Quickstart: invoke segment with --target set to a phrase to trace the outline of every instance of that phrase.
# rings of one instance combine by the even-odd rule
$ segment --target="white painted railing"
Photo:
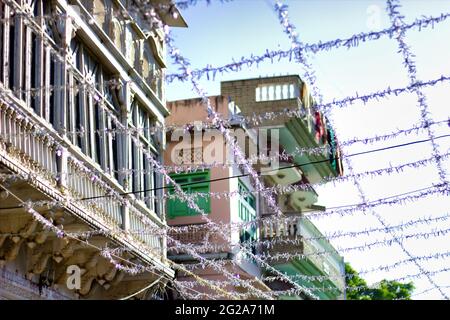
[[[299,217],[290,221],[264,221],[262,228],[261,235],[263,239],[297,239],[301,241],[301,245],[298,246],[298,254],[303,254],[322,271],[330,276],[332,280],[339,288],[343,288],[344,284],[341,272],[342,259],[337,252],[332,246],[309,220]],[[284,246],[274,246],[277,251],[283,250]]]
[[[109,196],[109,192],[105,186],[106,185],[120,193],[125,192],[112,183],[107,183],[110,179],[98,170],[97,175],[105,179],[100,182],[79,168],[73,158],[77,156],[75,151],[71,157],[61,157],[56,147],[49,136],[58,136],[50,130],[43,130],[44,125],[15,111],[14,107],[0,102],[0,150],[5,150],[8,157],[19,163],[32,173],[41,175],[57,190],[71,195],[72,199],[80,199],[107,196],[93,201],[80,201],[76,203],[85,209],[87,214],[109,224],[112,228],[119,229],[124,227],[124,209],[122,204],[117,200]],[[134,210],[129,210],[129,227],[132,237],[150,247],[152,251],[164,255],[163,245],[161,237],[152,235],[138,214]],[[86,163],[87,159],[79,157],[78,161]],[[47,132],[39,135],[40,130]],[[143,215],[149,214],[142,210]],[[60,177],[64,180],[62,184]],[[153,227],[157,227],[156,222]]]
[[[118,226],[122,226],[123,222],[122,215],[122,206],[119,201],[111,197],[99,198],[95,199],[97,197],[107,196],[108,192],[100,183],[93,181],[92,177],[77,169],[76,165],[69,157],[68,161],[66,182],[67,180],[67,188],[76,199],[91,198],[95,198],[94,201],[85,200],[85,205],[108,221]]]
[[[163,249],[162,238],[159,236],[152,234],[151,228],[155,227],[156,229],[156,225],[149,226],[143,222],[141,217],[134,211],[130,210],[129,214],[130,224],[130,231],[133,235],[136,238],[143,242],[151,248],[154,252],[159,254],[164,255]]]
[[[264,221],[262,231],[262,238],[270,239],[277,237],[301,237],[300,229],[298,226],[299,221],[294,221],[290,222],[286,221],[281,222],[269,221]]]
[[[0,104],[0,141],[9,154],[21,161],[21,163],[29,167],[34,171],[48,178],[54,177],[57,173],[57,169],[56,152],[55,147],[48,137],[36,134],[33,130],[33,124],[27,119],[20,115],[12,108],[4,104]]]

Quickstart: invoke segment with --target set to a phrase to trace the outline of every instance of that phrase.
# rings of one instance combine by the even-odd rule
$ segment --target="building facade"
[[[171,128],[166,135],[167,147],[164,158],[167,166],[182,168],[171,175],[175,182],[181,185],[184,192],[196,196],[195,203],[206,215],[207,220],[185,202],[176,197],[173,189],[168,189],[168,195],[173,197],[166,200],[168,225],[179,227],[187,227],[187,231],[171,234],[177,241],[191,245],[207,259],[220,262],[220,269],[209,265],[195,266],[197,259],[169,242],[168,249],[168,257],[178,263],[191,266],[190,271],[231,293],[240,293],[255,298],[245,287],[230,283],[230,277],[236,277],[243,280],[254,280],[254,286],[263,293],[271,290],[260,281],[261,269],[239,246],[258,239],[258,231],[256,227],[249,227],[244,230],[223,228],[223,232],[216,232],[207,226],[208,220],[219,225],[227,225],[256,220],[259,204],[253,192],[253,188],[248,177],[242,175],[243,171],[238,164],[231,150],[225,142],[222,133],[208,126],[208,115],[201,99],[191,99],[171,102],[167,103],[170,114],[165,123]],[[210,97],[212,108],[224,118],[232,121],[238,109],[232,102],[222,96]],[[178,272],[176,279],[190,286],[196,291],[204,293],[200,298],[205,299],[210,295],[220,298],[229,298],[198,282],[189,274]],[[245,139],[247,144],[255,144],[254,134],[237,122],[229,128]],[[216,195],[228,193],[236,195],[233,197],[210,197],[209,192]],[[205,163],[205,168],[188,172],[181,171],[183,169],[202,168]],[[234,176],[242,176],[238,178],[229,178]],[[188,129],[185,124],[190,124]]]
[[[304,214],[308,212],[326,210],[317,204],[318,196],[312,185],[323,182],[327,178],[342,175],[343,170],[337,138],[327,118],[314,108],[314,102],[305,83],[297,75],[293,75],[221,82],[221,93],[238,104],[244,117],[254,113],[275,112],[278,116],[269,120],[262,120],[258,127],[276,132],[278,153],[282,155],[277,166],[281,169],[264,176],[265,185],[272,187],[292,187],[292,192],[284,192],[276,197],[279,208],[291,219],[287,221],[263,223],[261,227],[261,240],[272,240],[274,244],[263,249],[271,257],[270,263],[273,268],[289,276],[294,281],[305,288],[318,288],[312,291],[319,299],[341,299],[345,297],[344,264],[343,259],[315,226]],[[281,293],[293,289],[293,285],[279,279],[267,283],[273,290],[280,291],[280,297],[290,299],[294,298],[309,299],[308,295],[285,295]],[[261,202],[261,216],[268,217],[275,214],[267,206],[265,202]],[[265,273],[269,277],[275,275],[269,269]],[[283,256],[284,252],[292,254],[287,258]]]
[[[1,0],[0,6],[0,175],[0,299],[111,299],[127,297],[149,298],[154,290],[162,289],[174,274],[166,257],[166,239],[156,231],[166,225],[164,205],[154,199],[162,192],[155,190],[163,185],[162,176],[155,170],[150,157],[163,162],[164,137],[161,128],[168,113],[165,103],[164,75],[165,61],[164,34],[147,21],[134,0]],[[186,23],[170,1],[157,0],[156,16],[170,26],[186,27]],[[80,275],[80,285],[68,286],[72,268]],[[133,296],[137,292],[153,283],[150,289]],[[64,230],[63,235],[53,231]]]
[[[191,235],[183,234],[185,242],[199,245],[208,244],[208,256],[227,261],[230,268],[240,266],[240,261],[246,261],[256,272],[249,272],[244,276],[239,272],[240,278],[250,279],[254,277],[265,283],[265,289],[277,291],[280,298],[293,299],[311,299],[307,294],[292,294],[294,286],[274,277],[280,271],[299,285],[308,288],[316,288],[312,291],[319,299],[342,299],[345,295],[343,259],[310,220],[305,216],[305,212],[326,210],[317,204],[319,198],[312,185],[342,174],[342,166],[339,147],[335,134],[326,117],[314,110],[314,103],[305,85],[298,76],[274,77],[221,82],[221,96],[210,98],[214,109],[225,119],[229,120],[231,132],[240,127],[248,138],[242,146],[248,159],[258,159],[252,163],[267,188],[292,187],[292,192],[281,192],[276,199],[277,206],[291,219],[281,222],[270,222],[270,216],[275,214],[260,193],[254,191],[248,177],[241,177],[244,172],[238,163],[226,163],[230,159],[234,159],[229,149],[222,151],[229,157],[221,159],[204,159],[211,151],[210,144],[215,142],[217,149],[224,148],[223,138],[197,140],[204,142],[195,146],[194,139],[196,128],[194,124],[188,144],[191,151],[183,151],[182,143],[168,136],[168,148],[165,155],[166,163],[173,165],[175,159],[195,167],[195,160],[212,164],[219,162],[227,165],[193,173],[178,173],[173,177],[180,183],[187,183],[186,193],[226,191],[234,196],[217,199],[212,196],[198,200],[210,219],[217,223],[249,222],[259,220],[250,228],[241,228],[231,232],[228,239],[221,239],[221,244],[229,243],[233,248],[214,250],[214,233],[198,233],[198,225],[206,222],[181,199],[169,199],[167,209],[169,225],[184,226],[197,225]],[[181,125],[198,121],[207,121],[207,115],[200,99],[169,102],[168,106],[171,113],[167,123],[173,125]],[[239,254],[237,243],[243,244],[254,242],[253,253],[271,257],[266,265],[257,262],[251,257]],[[262,121],[258,126],[253,127],[242,118],[266,112],[280,112],[277,117]],[[227,279],[217,271],[199,268],[197,274],[225,283]],[[171,254],[169,245],[169,257],[179,262],[194,263],[192,257],[178,253]],[[211,293],[207,288],[196,286],[196,290]],[[313,152],[298,152],[303,148],[319,151]],[[180,274],[178,280],[193,280]],[[287,115],[289,110],[297,112],[292,116]],[[234,287],[229,290],[246,291]],[[187,158],[183,160],[183,154],[187,154]]]

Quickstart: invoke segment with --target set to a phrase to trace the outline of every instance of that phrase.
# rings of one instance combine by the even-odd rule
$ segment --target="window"
[[[282,87],[281,85],[277,85],[275,88],[275,100],[281,100],[282,98]]]
[[[256,88],[255,97],[255,101],[257,102],[261,101],[261,88],[259,87]]]
[[[16,19],[12,13],[7,19],[9,19],[9,31],[8,38],[9,40],[7,52],[6,61],[7,66],[9,66],[7,71],[8,75],[7,77],[8,81],[5,81],[8,85],[10,89],[14,90],[17,76],[21,74],[19,70],[14,70],[14,67],[17,65],[14,60],[16,56],[17,52],[15,48],[16,46],[16,35],[17,17]]]
[[[283,84],[282,87],[282,96],[284,97],[288,97],[289,95],[289,84]]]
[[[54,40],[53,30],[49,27],[51,21],[37,18],[35,22],[47,33],[46,37],[47,41],[44,46],[43,36],[37,34],[35,28],[31,27],[26,19],[22,19],[19,14],[15,14],[14,9],[8,4],[0,3],[0,80],[7,88],[11,89],[16,97],[22,100],[40,116],[53,125],[59,124],[59,112],[55,112],[55,99],[61,95],[60,91],[49,89],[62,83],[56,83],[56,74],[60,71],[53,50],[59,50]],[[39,0],[27,1],[32,13],[37,17],[51,13],[51,6],[47,1]]]
[[[119,51],[124,52],[123,47],[124,30],[122,24],[118,18],[114,17],[111,22],[111,31],[110,35],[116,47]]]
[[[118,149],[119,139],[118,135],[114,133],[115,126],[111,116],[119,117],[119,108],[114,97],[115,92],[106,83],[113,79],[110,73],[103,66],[95,56],[88,50],[80,39],[75,37],[71,43],[70,51],[71,63],[74,68],[68,75],[68,85],[69,89],[66,116],[66,126],[69,133],[69,138],[73,144],[79,147],[82,152],[99,164],[104,171],[117,179],[118,177],[118,157],[117,153]]]
[[[3,53],[5,34],[5,29],[3,20],[5,19],[5,9],[6,5],[2,1],[0,4],[0,82],[3,83],[4,81],[4,58]]]
[[[274,86],[272,85],[268,87],[268,100],[275,100],[274,91]]]
[[[256,201],[255,197],[243,183],[242,181],[239,181],[238,189],[240,195],[238,203],[238,215],[241,221],[248,222],[256,220]],[[243,228],[240,232],[240,243],[249,242],[253,242],[257,240],[257,230],[256,225],[251,225]]]
[[[154,189],[163,184],[159,181],[160,177],[156,173],[149,157],[150,153],[154,159],[160,162],[159,149],[158,143],[151,132],[151,128],[155,127],[155,122],[152,116],[137,99],[131,106],[130,116],[128,121],[130,128],[136,129],[130,144],[131,164],[131,168],[133,172],[131,176],[131,184],[132,190],[135,194],[136,198],[142,200],[149,209],[155,211],[158,215],[161,211],[157,204],[156,197],[159,193]]]
[[[298,87],[296,91],[296,86],[295,88],[294,84],[289,84],[289,98],[291,98],[291,99],[299,96],[298,89]]]
[[[267,86],[263,86],[261,89],[261,101],[266,101],[268,100],[267,93],[268,89]]]
[[[190,194],[201,193],[209,193],[210,189],[209,175],[209,171],[204,172],[199,172],[187,174],[175,174],[171,176],[177,184],[180,184],[183,191]],[[172,198],[167,201],[167,210],[169,218],[174,218],[178,216],[187,216],[196,215],[199,213],[188,206],[187,202],[176,198]],[[195,202],[199,208],[206,213],[210,213],[211,209],[210,206],[210,196],[201,195],[195,198]],[[176,194],[173,186],[168,188],[168,194]],[[181,184],[190,184],[185,186]]]
[[[7,87],[13,91],[17,98],[22,99],[24,89],[26,89],[24,85],[24,74],[26,65],[24,52],[25,45],[22,41],[26,40],[27,31],[23,29],[23,23],[19,16],[15,14],[14,9],[3,3],[1,5],[1,20],[2,49],[1,53],[2,57],[2,81],[5,85]]]
[[[271,101],[289,99],[293,99],[299,96],[299,90],[294,84],[287,83],[283,84],[266,84],[256,87],[255,92],[255,102],[266,101]]]
[[[181,148],[176,150],[176,156],[175,163],[180,165],[183,164],[187,165],[194,164],[199,164],[203,163],[203,147],[193,148],[187,147],[185,148]]]
[[[143,52],[142,71],[142,75],[144,79],[151,89],[156,95],[161,100],[163,96],[163,80],[164,74],[163,69],[160,65],[155,58],[155,54],[159,54],[156,50],[152,50],[152,47],[149,42],[151,41],[155,43],[153,38],[150,36],[143,44]],[[156,48],[156,44],[152,46]]]

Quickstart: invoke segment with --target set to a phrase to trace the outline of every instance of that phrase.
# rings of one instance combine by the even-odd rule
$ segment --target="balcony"
[[[330,138],[323,135],[320,136],[316,131],[314,122],[311,114],[307,113],[303,118],[291,118],[280,131],[280,143],[288,154],[294,154],[293,158],[296,164],[301,164],[301,168],[310,183],[320,183],[324,178],[332,176],[337,176],[342,174],[342,165],[339,164],[340,159],[337,160],[333,159],[339,157],[337,147],[337,143],[333,140],[333,147],[330,147]],[[328,127],[327,132],[331,134],[331,127]],[[302,165],[302,164],[313,163],[308,165]],[[304,150],[306,152],[298,152]]]
[[[342,174],[342,166],[340,162],[339,149],[335,135],[326,118],[313,110],[314,102],[302,80],[296,75],[229,81],[221,82],[221,95],[230,96],[240,106],[243,116],[251,117],[255,114],[275,113],[276,117],[263,120],[257,126],[270,129],[279,135],[279,144],[286,153],[295,155],[292,160],[296,164],[314,163],[309,165],[302,165],[301,169],[311,183],[317,183],[330,176],[337,176]],[[299,149],[314,149],[314,153],[309,152],[299,153]]]
[[[177,262],[186,263],[193,262],[197,260],[189,251],[180,248],[178,242],[191,247],[195,247],[196,252],[208,259],[226,259],[231,257],[229,246],[224,242],[222,237],[215,232],[211,231],[206,225],[200,224],[195,224],[191,225],[179,225],[176,227],[187,228],[179,232],[171,231],[168,236],[176,241],[169,240],[167,244],[167,255],[170,260]]]
[[[210,232],[208,232],[208,228],[201,226],[203,225],[190,225],[184,226],[188,229],[181,232],[176,232],[172,231],[168,234],[171,238],[183,244],[196,245],[208,244],[210,237]],[[175,248],[178,246],[174,243],[169,243],[168,246]],[[181,225],[177,227],[182,227]]]
[[[272,222],[264,221],[261,232],[262,240],[272,240],[276,242],[268,248],[265,248],[265,252],[276,257],[268,262],[278,270],[284,272],[301,285],[308,287],[323,287],[328,289],[314,293],[322,299],[334,299],[342,296],[345,288],[345,284],[343,276],[343,259],[332,246],[323,236],[313,223],[303,217],[299,217],[284,223]],[[311,280],[301,277],[301,275],[312,276],[324,276],[325,281]],[[280,256],[285,253],[290,253],[292,257],[287,258]]]
[[[279,144],[286,154],[292,155],[291,165],[296,164],[301,166],[295,169],[300,169],[310,183],[319,183],[326,177],[342,175],[342,168],[337,141],[335,139],[334,132],[329,124],[327,119],[318,113],[313,114],[312,109],[302,104],[300,97],[287,102],[290,109],[297,109],[303,115],[299,117],[280,116],[266,126],[278,131]],[[278,102],[273,102],[273,111],[282,111],[287,105],[282,103],[277,108]],[[285,169],[278,172],[288,171],[294,169]],[[308,162],[313,164],[306,165]]]
[[[2,195],[1,205],[3,209],[0,218],[0,233],[7,233],[12,235],[0,238],[0,265],[19,264],[21,248],[25,247],[29,250],[31,259],[27,259],[27,265],[19,268],[34,284],[45,275],[52,274],[51,285],[69,295],[82,298],[121,298],[158,279],[154,273],[145,273],[137,277],[129,277],[115,268],[113,262],[101,255],[101,249],[107,247],[111,249],[125,247],[127,252],[120,254],[122,258],[140,264],[154,267],[161,275],[172,276],[173,272],[166,261],[165,240],[153,232],[141,232],[147,228],[159,229],[163,223],[142,204],[132,198],[127,199],[131,205],[110,196],[113,192],[124,193],[125,191],[111,175],[101,170],[99,166],[70,143],[68,139],[60,136],[48,123],[37,116],[22,102],[11,95],[0,106],[0,179]],[[88,239],[89,244],[66,237],[60,238],[33,220],[32,215],[23,208],[22,201],[43,202],[33,208],[55,226],[71,233],[94,232]],[[66,268],[70,265],[80,265],[83,271],[81,288],[73,292],[66,292],[65,283],[67,277]],[[75,199],[106,196],[104,201],[79,201]]]

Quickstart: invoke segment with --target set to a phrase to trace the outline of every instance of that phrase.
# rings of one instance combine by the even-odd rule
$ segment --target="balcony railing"
[[[184,244],[193,244],[197,245],[205,243],[208,239],[208,233],[206,229],[193,229],[191,230],[185,231],[181,233],[171,233],[170,236],[174,239]]]
[[[279,222],[265,221],[262,227],[261,234],[263,240],[279,240],[266,249],[272,256],[277,254],[288,253],[293,254],[292,258],[285,258],[273,261],[274,264],[283,263],[289,263],[292,259],[308,260],[325,275],[330,277],[330,280],[339,288],[343,291],[344,283],[341,267],[343,262],[336,250],[332,246],[309,220],[302,217],[299,217],[290,221]],[[284,242],[282,240],[289,240]]]
[[[69,300],[72,298],[61,293],[50,287],[44,286],[40,286],[29,281],[25,278],[21,276],[17,273],[9,271],[5,268],[0,268],[0,288],[4,289],[9,290],[13,293],[13,299],[21,299],[25,298],[29,299],[54,300]],[[14,294],[17,292],[17,296]]]
[[[76,207],[82,211],[90,220],[97,221],[99,225],[107,226],[111,230],[125,230],[126,226],[131,235],[130,245],[136,248],[143,248],[144,252],[151,252],[160,256],[166,256],[162,238],[151,233],[147,222],[142,221],[141,214],[152,218],[146,209],[137,205],[127,211],[120,201],[110,197],[112,191],[120,193],[125,192],[118,183],[113,180],[110,175],[102,172],[95,163],[75,149],[67,140],[60,137],[51,126],[34,114],[20,101],[10,96],[8,104],[0,103],[0,162],[6,159],[4,164],[13,163],[23,168],[25,172],[44,178],[48,186],[62,199],[79,199],[104,196],[104,201],[76,201]],[[65,156],[60,147],[63,144],[69,150],[70,156]],[[100,179],[92,177],[93,170]],[[124,220],[124,216],[128,220],[128,226]],[[154,223],[153,227],[157,228],[158,224]]]

